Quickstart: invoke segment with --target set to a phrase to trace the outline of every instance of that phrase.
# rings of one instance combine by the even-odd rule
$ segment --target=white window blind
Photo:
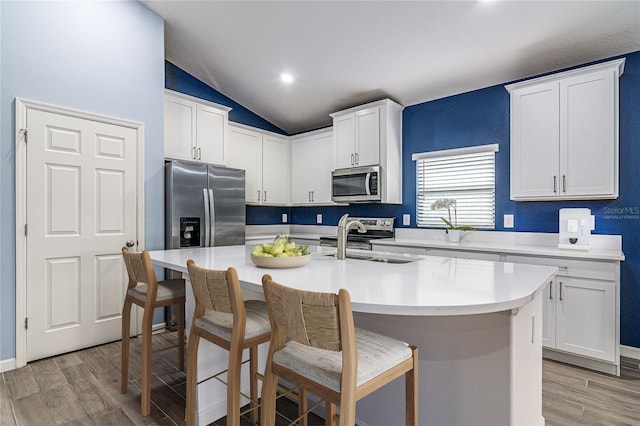
[[[417,188],[417,227],[445,227],[442,217],[449,218],[447,209],[439,210],[432,210],[431,206],[435,201],[443,198],[456,200],[455,212],[451,207],[451,222],[456,226],[471,226],[475,228],[495,229],[495,153],[498,149],[497,145],[487,145],[474,147],[417,154],[412,155],[416,162]]]

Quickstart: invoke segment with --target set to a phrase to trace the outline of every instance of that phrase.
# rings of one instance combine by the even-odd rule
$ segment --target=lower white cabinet
[[[556,337],[555,342],[555,349],[612,362],[615,362],[616,351],[615,324],[615,282],[572,278],[565,276],[559,276],[556,280],[558,284],[555,314]]]
[[[246,188],[245,196],[247,204],[268,205],[285,205],[289,203],[290,171],[290,150],[289,141],[287,137],[277,135],[248,128],[244,126],[229,125],[228,166],[245,170]]]
[[[603,369],[615,374],[619,363],[618,287],[619,277],[619,267],[617,262],[609,262],[527,256],[506,255],[505,260],[509,262],[557,266],[559,271],[554,280],[549,283],[543,291],[543,347],[568,354],[577,355],[612,364],[614,369]],[[586,362],[578,365],[599,369],[597,365]],[[550,357],[554,358],[553,353],[546,352]]]
[[[619,350],[619,261],[609,261],[527,255],[513,255],[495,251],[475,251],[453,248],[429,247],[411,247],[380,245],[373,243],[374,250],[497,261],[554,266],[558,267],[558,275],[545,286],[543,293],[542,343],[545,357],[604,372],[619,375],[620,371]]]

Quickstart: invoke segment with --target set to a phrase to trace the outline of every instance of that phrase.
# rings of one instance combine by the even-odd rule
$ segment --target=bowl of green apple
[[[255,246],[251,252],[251,260],[256,266],[264,268],[293,268],[303,266],[310,260],[311,256],[306,245],[297,246],[295,242],[290,240],[289,236],[283,236],[277,235],[273,243],[265,243]]]

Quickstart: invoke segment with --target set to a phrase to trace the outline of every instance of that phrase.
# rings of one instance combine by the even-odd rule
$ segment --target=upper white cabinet
[[[223,165],[227,163],[226,154],[228,119],[230,108],[218,105],[165,89],[164,105],[165,117],[165,142],[164,146],[165,158],[189,160]]]
[[[291,137],[291,200],[293,204],[331,204],[331,173],[335,168],[335,152],[333,134],[332,130],[321,130]]]
[[[382,192],[382,203],[402,203],[402,112],[404,107],[388,99],[382,100],[340,111],[332,114],[336,159],[335,169],[363,166],[380,165],[382,172],[380,188]]]
[[[511,96],[511,200],[588,199],[610,199],[618,197],[618,79],[623,72],[625,59],[621,59],[505,86]]]
[[[228,166],[246,170],[246,203],[262,205],[285,205],[289,203],[290,173],[290,143],[287,137],[278,135],[241,125],[229,125]]]

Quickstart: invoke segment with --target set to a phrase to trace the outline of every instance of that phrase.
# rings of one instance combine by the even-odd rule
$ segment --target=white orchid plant
[[[466,225],[458,226],[457,221],[457,203],[455,199],[446,198],[442,198],[435,201],[431,204],[431,210],[440,210],[447,209],[448,213],[448,219],[444,217],[441,217],[442,221],[446,224],[446,231],[447,233],[451,230],[472,231],[474,228]],[[451,210],[453,210],[453,218],[452,220]]]

